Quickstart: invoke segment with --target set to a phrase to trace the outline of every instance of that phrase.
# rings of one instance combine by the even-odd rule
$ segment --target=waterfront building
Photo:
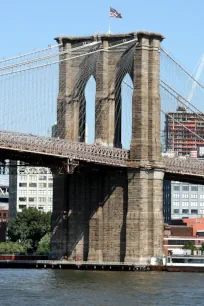
[[[10,175],[9,182],[9,195],[10,193],[9,202],[9,218],[14,218],[17,212],[21,212],[25,208],[33,207],[45,212],[52,211],[53,195],[53,177],[51,172],[49,168],[35,167],[30,167],[18,166],[18,169],[15,174]]]
[[[204,245],[204,218],[191,218],[193,219],[184,218],[183,221],[182,225],[177,226],[173,225],[165,225],[164,230],[164,243],[163,241],[164,249],[164,254],[167,255],[171,252],[178,255],[183,255],[185,252],[183,248],[186,244],[190,243],[194,245],[195,246],[197,251],[199,251],[203,243]]]
[[[164,223],[171,224],[171,181],[165,180],[164,179],[163,186],[163,207]]]
[[[177,112],[171,112],[166,115],[165,131],[166,155],[178,155],[194,157],[194,158],[203,157],[204,149],[204,142],[189,131],[193,131],[204,139],[204,114],[199,114],[199,117],[194,113],[187,112],[185,108],[179,107]],[[163,209],[164,215],[164,221],[169,224],[171,224],[171,220],[181,220],[184,218],[192,218],[204,216],[204,186],[172,181],[172,182],[164,181]]]
[[[0,208],[1,206],[5,207],[6,206],[8,210],[9,196],[9,179],[8,175],[0,175]]]
[[[198,185],[181,182],[173,181],[172,182],[168,181],[164,181],[163,209],[164,213],[164,220],[166,224],[171,224],[171,220],[181,220],[185,218],[198,218],[204,216],[204,185]]]

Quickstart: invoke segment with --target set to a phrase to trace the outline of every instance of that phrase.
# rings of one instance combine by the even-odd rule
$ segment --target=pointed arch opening
[[[95,108],[96,88],[96,83],[95,79],[92,74],[86,84],[85,89],[86,109],[85,128],[85,143],[89,144],[93,144],[94,143],[95,135]]]
[[[122,112],[121,117],[121,138],[122,148],[126,149],[130,149],[131,140],[132,134],[132,108],[133,88],[133,82],[128,72],[124,77],[121,84],[121,101],[122,99],[121,108]]]

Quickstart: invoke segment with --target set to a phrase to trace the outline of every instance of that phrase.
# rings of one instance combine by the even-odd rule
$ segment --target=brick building
[[[178,152],[181,155],[191,155],[193,150],[194,152],[198,151],[200,147],[204,147],[204,142],[190,131],[194,132],[203,138],[204,138],[204,114],[199,114],[199,118],[196,113],[192,113],[188,112],[183,108],[179,107],[177,112],[169,112],[166,116],[166,150],[170,150]]]
[[[204,245],[204,218],[195,218],[189,219],[187,218],[183,220],[183,224],[175,226],[176,225],[165,225],[164,230],[164,255],[168,255],[169,251],[171,251],[175,254],[183,254],[183,249],[184,245],[188,242],[192,242],[196,247],[198,251],[203,243]]]
[[[0,242],[2,242],[6,240],[6,236],[8,220],[8,206],[0,206]]]

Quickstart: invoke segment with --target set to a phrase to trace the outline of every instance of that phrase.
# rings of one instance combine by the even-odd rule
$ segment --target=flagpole
[[[110,25],[110,7],[109,10],[109,17],[108,30],[108,34],[111,34]]]

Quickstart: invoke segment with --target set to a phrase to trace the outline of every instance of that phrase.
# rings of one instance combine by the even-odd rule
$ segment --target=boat
[[[166,271],[173,272],[204,272],[204,256],[190,255],[182,255],[184,256],[177,255],[173,255],[171,256],[167,256],[165,265],[166,267]]]

